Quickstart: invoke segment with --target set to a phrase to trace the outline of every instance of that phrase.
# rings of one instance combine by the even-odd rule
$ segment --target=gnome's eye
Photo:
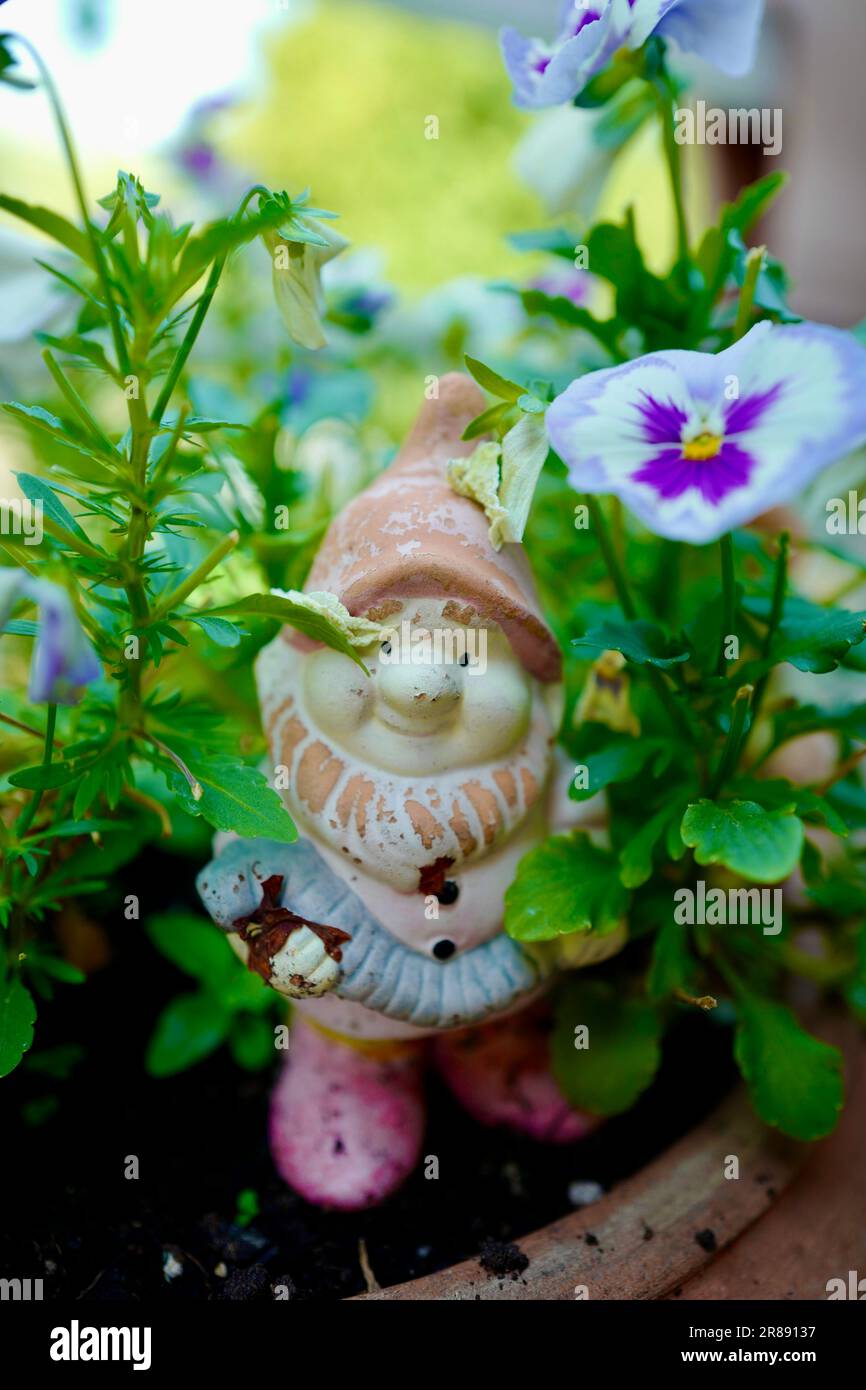
[[[468,652],[464,652],[464,653],[460,658],[458,664],[462,667],[467,667],[469,663],[469,656]]]
[[[380,647],[380,652],[388,655],[391,651],[391,644],[390,640],[382,643]]]

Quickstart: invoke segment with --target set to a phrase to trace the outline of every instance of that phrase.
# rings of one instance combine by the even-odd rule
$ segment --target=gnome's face
[[[520,745],[530,722],[533,684],[497,625],[455,623],[454,604],[431,599],[411,600],[389,619],[394,628],[385,631],[385,640],[363,653],[371,676],[366,678],[340,654],[324,649],[308,656],[304,664],[303,681],[306,707],[315,713],[320,730],[344,753],[370,767],[401,774],[431,775],[480,764],[508,755]]]

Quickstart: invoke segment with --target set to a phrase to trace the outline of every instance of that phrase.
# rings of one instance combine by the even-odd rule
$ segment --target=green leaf
[[[15,476],[24,495],[31,501],[41,503],[45,514],[62,529],[69,532],[89,545],[92,543],[79,524],[49,486],[40,478],[24,472],[16,472]]]
[[[866,612],[823,608],[797,596],[786,599],[781,620],[773,639],[768,659],[763,662],[749,664],[749,672],[760,673],[776,664],[788,662],[800,670],[813,673],[825,673],[834,670],[852,647],[861,644],[866,636]],[[765,622],[769,619],[770,600],[761,598],[744,599],[743,608]]]
[[[651,758],[657,757],[655,772],[657,776],[674,752],[669,740],[636,738],[628,735],[613,735],[603,745],[582,755],[578,753],[578,761],[587,768],[588,784],[587,788],[577,788],[572,784],[569,791],[570,797],[578,802],[587,800],[612,783],[630,780],[640,772]]]
[[[21,981],[18,975],[14,974],[0,983],[0,1077],[7,1075],[18,1065],[23,1055],[31,1046],[33,1039],[33,1026],[37,1015],[31,994]]]
[[[48,235],[88,264],[92,264],[92,250],[86,234],[62,216],[44,207],[30,204],[8,195],[0,194],[0,209],[8,212]]]
[[[649,819],[646,823],[621,851],[619,857],[621,881],[626,888],[631,889],[639,887],[652,876],[654,852],[668,824],[675,812],[670,806],[666,806]]]
[[[146,1052],[146,1068],[151,1075],[160,1077],[171,1075],[195,1065],[215,1050],[227,1036],[231,1017],[216,1000],[202,994],[191,994],[174,998],[160,1014]]]
[[[121,381],[118,373],[109,360],[104,349],[98,342],[79,334],[72,334],[60,337],[44,332],[38,332],[35,336],[39,342],[72,356],[84,359],[82,366],[88,363],[115,381]]]
[[[181,970],[204,983],[214,992],[218,992],[239,966],[223,933],[203,916],[179,909],[167,911],[147,919],[145,925],[148,935],[160,952]]]
[[[195,800],[187,782],[180,772],[173,773],[170,779],[171,788],[184,810],[193,816],[201,815],[217,829],[234,832],[241,836],[270,838],[287,843],[296,840],[297,832],[277,793],[272,789],[261,772],[229,757],[220,755],[193,760],[191,769],[202,789],[201,799]]]
[[[767,175],[741,190],[735,202],[726,206],[723,210],[722,216],[727,226],[736,228],[743,236],[747,235],[756,224],[767,212],[772,204],[789,182],[790,176],[786,171],[778,171]]]
[[[794,1138],[809,1141],[823,1137],[834,1129],[844,1102],[842,1056],[838,1049],[819,1040],[803,1029],[787,1007],[738,987],[736,992],[737,1020],[734,1049],[737,1062],[749,1088],[754,1105],[762,1119]]]
[[[821,820],[836,836],[847,837],[850,828],[830,803],[824,798],[808,788],[799,786],[785,779],[742,778],[738,780],[733,789],[739,799],[755,801],[766,809],[783,809],[794,812],[806,821]]]
[[[788,175],[783,172],[769,174],[743,190],[735,203],[722,207],[719,223],[705,234],[697,255],[697,263],[707,286],[706,292],[699,306],[703,315],[710,308],[724,287],[744,247],[743,239],[768,209],[788,181]]]
[[[461,436],[463,440],[469,441],[489,432],[496,433],[500,428],[504,429],[507,421],[514,417],[514,408],[510,402],[501,402],[486,410],[472,420],[466,427]]]
[[[546,252],[560,257],[574,264],[577,243],[574,235],[563,227],[527,231],[513,234],[507,237],[508,242],[517,252]]]
[[[115,475],[103,465],[107,462],[115,467],[121,462],[118,454],[108,454],[105,450],[94,448],[92,441],[84,438],[74,426],[40,407],[32,407],[16,402],[3,402],[2,409],[23,422],[48,434],[54,441],[91,461],[88,469],[78,468],[82,475],[92,481],[115,484]]]
[[[81,773],[81,768],[73,764],[64,762],[56,762],[46,766],[41,764],[19,770],[9,775],[8,779],[11,785],[32,790],[43,790],[56,789],[76,779]]]
[[[759,883],[776,883],[790,875],[799,862],[804,836],[802,821],[783,810],[768,811],[751,801],[733,801],[720,804],[705,799],[687,808],[681,827],[682,840],[695,851],[695,860],[699,865],[722,864],[744,878]]]
[[[792,705],[781,709],[773,714],[773,747],[806,734],[821,730],[828,730],[842,734],[853,739],[866,740],[866,702],[842,706],[820,707],[813,705]]]
[[[686,989],[694,964],[689,948],[689,939],[685,926],[670,918],[665,921],[655,937],[651,962],[647,978],[647,992],[652,1002],[660,1002],[669,998],[678,989]]]
[[[205,635],[221,647],[232,648],[239,645],[241,638],[241,630],[234,624],[224,619],[203,614],[190,612],[177,615],[187,621],[192,622],[201,628]]]
[[[59,957],[40,952],[28,953],[27,964],[64,983],[75,984],[84,983],[87,977],[84,972],[67,961]]]
[[[189,416],[184,422],[184,434],[204,434],[222,429],[247,431],[251,428],[247,424],[223,419],[193,416]]]
[[[312,639],[348,656],[369,675],[366,667],[355,649],[341,631],[326,617],[290,600],[275,594],[254,594],[230,604],[208,610],[208,616],[256,616],[272,618],[293,627]]]
[[[571,642],[577,652],[595,655],[606,650],[618,650],[632,663],[639,665],[651,664],[662,669],[668,669],[689,660],[689,652],[683,645],[666,634],[663,629],[644,620],[637,620],[632,622],[606,621],[591,629],[582,637]]]
[[[476,359],[466,355],[465,362],[467,367],[474,378],[482,387],[492,394],[506,401],[517,402],[525,392],[525,387],[506,379],[484,364]]]
[[[232,1054],[236,1062],[245,1070],[254,1071],[262,1070],[272,1063],[275,1055],[273,1026],[268,1019],[241,1014],[233,1023],[229,1041]]]
[[[615,857],[611,852],[595,847],[585,834],[574,831],[568,834],[551,837],[521,859],[516,876],[505,894],[505,929],[511,937],[525,941],[545,941],[578,932],[605,935],[615,930],[626,914],[629,896],[620,881]]]
[[[613,1116],[628,1110],[654,1078],[661,1059],[660,1035],[661,1025],[656,1010],[644,1000],[625,998],[610,982],[572,978],[559,991],[556,1002],[552,1052],[553,1069],[558,1084],[571,1105],[596,1115]],[[588,1028],[588,1047],[576,1047],[576,1029],[582,1026]]]
[[[537,289],[518,290],[518,295],[527,314],[531,316],[548,316],[572,328],[584,330],[599,341],[619,361],[623,360],[618,343],[618,338],[624,324],[618,319],[599,320],[586,309],[561,294],[553,296]]]

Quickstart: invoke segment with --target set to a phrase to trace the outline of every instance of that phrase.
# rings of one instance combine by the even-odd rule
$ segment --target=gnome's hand
[[[282,900],[283,874],[274,874],[260,881],[261,899],[253,911],[233,919],[231,926],[239,935],[246,948],[248,966],[263,977],[276,990],[291,997],[300,998],[320,995],[334,987],[341,975],[342,944],[350,940],[349,934],[337,928],[312,921],[297,914]]]
[[[312,920],[322,902],[322,894],[314,892],[319,858],[307,843],[299,840],[290,846],[261,839],[245,841],[239,839],[230,843],[198,876],[199,891],[214,921],[228,934],[232,945],[247,965],[276,990],[295,999],[320,995],[335,987],[341,977],[342,949],[352,935],[338,927]],[[312,896],[307,915],[295,909],[307,904]],[[332,891],[324,898],[333,906],[334,896]]]
[[[284,944],[269,960],[270,971],[268,981],[275,990],[293,998],[315,997],[324,994],[334,987],[341,975],[340,966],[327,951],[321,939],[308,926],[300,926],[289,935]]]

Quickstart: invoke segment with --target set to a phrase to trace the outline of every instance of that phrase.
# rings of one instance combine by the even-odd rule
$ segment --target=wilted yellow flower
[[[606,651],[594,662],[575,709],[574,718],[575,726],[585,722],[601,723],[615,731],[628,733],[636,737],[640,734],[640,724],[630,707],[630,678],[624,671],[626,660],[622,653],[615,651]]]
[[[320,278],[321,267],[344,250],[349,243],[326,223],[306,217],[304,227],[316,240],[292,240],[290,231],[284,234],[273,230],[265,230],[263,237],[272,259],[274,292],[278,310],[293,341],[306,348],[317,349],[327,345],[322,324],[324,301]]]

